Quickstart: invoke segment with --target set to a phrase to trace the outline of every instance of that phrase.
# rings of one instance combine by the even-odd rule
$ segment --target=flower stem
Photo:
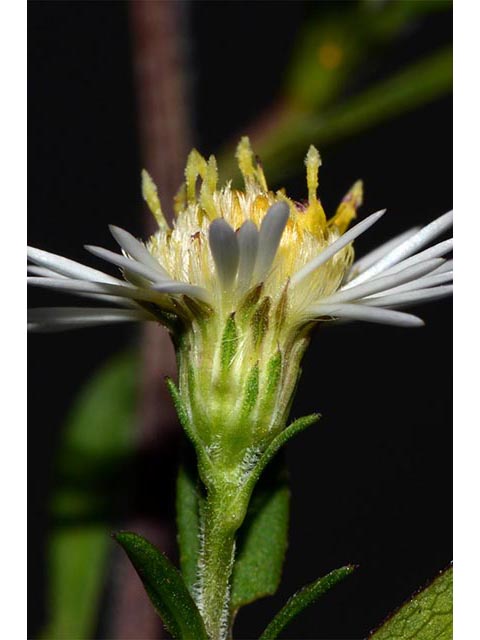
[[[238,505],[227,486],[223,485],[221,489],[216,488],[208,492],[201,512],[203,537],[200,564],[200,588],[199,601],[208,634],[211,640],[224,640],[228,634],[230,594],[230,581],[234,563],[235,545],[235,535],[243,519],[246,508],[233,508],[234,502]]]

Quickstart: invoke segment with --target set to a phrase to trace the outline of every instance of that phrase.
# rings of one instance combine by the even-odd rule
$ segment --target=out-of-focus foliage
[[[427,0],[419,2],[415,0],[370,0],[362,2],[338,2],[330,14],[320,13],[318,20],[310,21],[300,35],[287,71],[285,83],[278,100],[270,113],[263,114],[260,121],[251,123],[243,129],[251,138],[255,149],[268,171],[268,177],[273,182],[281,182],[297,164],[309,144],[313,143],[322,148],[416,107],[450,92],[452,85],[452,54],[451,47],[428,53],[383,78],[374,80],[368,85],[372,65],[376,72],[381,66],[380,61],[388,57],[388,53],[430,13],[452,9],[449,0]],[[229,145],[220,155],[219,166],[224,179],[237,175],[238,170],[233,159],[234,151]],[[357,91],[358,76],[362,78],[362,89]]]
[[[340,105],[325,110],[323,114],[311,113],[300,115],[293,113],[277,126],[276,134],[253,144],[263,163],[268,169],[268,180],[273,181],[281,180],[288,175],[301,158],[312,141],[321,149],[346,137],[351,136],[440,96],[450,90],[452,79],[452,51],[449,49],[435,54],[354,96]]]
[[[57,487],[54,493],[52,514],[53,526],[49,542],[48,599],[47,606],[48,624],[41,636],[47,640],[86,639],[92,636],[97,620],[99,602],[104,584],[110,547],[109,522],[114,516],[121,492],[119,487],[132,451],[138,375],[138,361],[132,353],[117,355],[104,365],[88,382],[75,401],[63,433],[63,440],[59,453]]]

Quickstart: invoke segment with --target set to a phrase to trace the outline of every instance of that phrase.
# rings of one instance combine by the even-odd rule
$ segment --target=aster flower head
[[[29,322],[31,330],[47,331],[134,320],[157,321],[169,327],[179,356],[179,384],[188,420],[195,425],[193,436],[212,457],[222,446],[222,432],[236,443],[224,460],[242,456],[243,461],[253,432],[260,448],[283,428],[298,375],[300,361],[315,324],[329,319],[360,320],[405,326],[419,326],[423,321],[399,308],[448,295],[451,291],[452,261],[442,259],[452,248],[452,239],[429,245],[452,225],[452,212],[447,213],[425,227],[410,229],[354,262],[353,241],[382,217],[385,211],[376,212],[350,227],[362,202],[362,182],[354,183],[333,216],[328,219],[317,195],[320,155],[312,145],[306,157],[308,201],[296,203],[282,191],[270,191],[260,163],[255,159],[247,138],[242,138],[236,153],[245,189],[235,190],[230,183],[219,187],[215,157],[206,160],[195,150],[190,153],[185,172],[185,182],[175,200],[176,216],[171,227],[165,219],[155,185],[147,173],[143,171],[143,195],[159,226],[145,244],[124,230],[111,226],[111,233],[122,249],[122,254],[98,247],[87,246],[88,251],[121,269],[120,278],[31,247],[28,256],[31,262],[29,283],[109,303],[108,307],[32,309]]]

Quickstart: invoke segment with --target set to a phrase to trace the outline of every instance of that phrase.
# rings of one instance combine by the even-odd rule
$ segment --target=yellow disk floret
[[[292,276],[342,234],[356,215],[356,211],[362,200],[362,184],[357,182],[345,197],[333,217],[328,221],[317,194],[319,169],[321,165],[320,155],[315,147],[311,146],[305,159],[308,194],[308,203],[298,203],[287,197],[283,191],[274,192],[268,189],[263,169],[254,155],[248,137],[243,137],[238,145],[236,155],[245,185],[243,190],[233,189],[230,183],[219,189],[217,165],[213,155],[207,161],[196,149],[190,153],[185,171],[185,182],[175,201],[176,218],[171,229],[162,222],[156,191],[150,178],[144,177],[144,195],[159,223],[159,230],[148,242],[149,250],[174,279],[201,286],[211,292],[214,299],[219,290],[218,280],[208,238],[210,224],[217,218],[222,218],[237,232],[246,221],[252,221],[259,230],[265,216],[272,205],[281,200],[288,205],[290,214],[271,268],[264,281],[263,292],[274,303],[279,300]],[[289,293],[289,308],[293,314],[300,316],[313,300],[333,292],[339,287],[353,259],[353,248],[348,245],[297,287]],[[229,309],[235,311],[239,293],[232,289]]]

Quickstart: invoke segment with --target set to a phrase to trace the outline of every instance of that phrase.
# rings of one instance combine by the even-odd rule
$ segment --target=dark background
[[[407,596],[443,568],[451,560],[451,302],[446,300],[417,309],[427,327],[413,330],[361,324],[325,329],[316,336],[305,360],[304,373],[292,413],[297,417],[318,410],[324,415],[321,422],[287,446],[293,495],[290,544],[282,584],[277,595],[246,608],[239,616],[235,634],[240,638],[254,637],[294,590],[328,571],[349,562],[360,565],[355,574],[303,614],[288,628],[288,638],[360,639]],[[30,2],[29,7],[29,244],[80,260],[90,260],[81,247],[85,242],[112,247],[106,224],[113,223],[141,234],[140,162],[130,54],[128,7],[121,2]],[[190,32],[190,89],[196,144],[203,153],[214,152],[225,139],[242,132],[252,117],[275,99],[297,30],[318,4],[305,2],[195,2],[184,6]],[[353,181],[361,176],[367,188],[363,214],[387,207],[390,213],[355,245],[360,254],[387,238],[415,224],[427,222],[452,207],[451,98],[444,98],[324,151],[319,190],[326,210],[330,212]],[[29,339],[30,481],[30,634],[35,635],[45,618],[45,548],[48,498],[53,479],[53,461],[61,425],[76,390],[108,355],[137,340],[137,328],[110,327],[65,334],[34,336]],[[385,73],[451,37],[451,15],[444,11],[425,20],[386,58],[372,60],[370,73]],[[286,185],[293,197],[305,197],[303,166],[299,163],[297,176]],[[70,304],[43,292],[34,292],[31,305]]]

